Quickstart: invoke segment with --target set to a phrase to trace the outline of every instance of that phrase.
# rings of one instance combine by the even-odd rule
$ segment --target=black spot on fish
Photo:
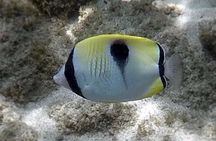
[[[111,45],[110,50],[110,52],[114,60],[117,64],[120,69],[123,78],[126,86],[127,86],[125,79],[124,71],[125,65],[126,65],[129,53],[129,51],[128,47],[124,41],[120,40],[118,40],[114,41]]]
[[[157,44],[159,48],[159,60],[158,64],[159,66],[159,72],[161,80],[165,89],[166,86],[166,82],[167,84],[164,74],[165,69],[164,68],[164,64],[165,54],[163,49],[157,42]]]
[[[65,65],[65,71],[64,73],[67,80],[71,89],[72,89],[72,91],[84,98],[85,98],[82,93],[80,87],[79,88],[75,75],[74,67],[72,59],[73,60],[74,49],[76,48],[73,48]]]
[[[123,63],[125,63],[129,53],[129,50],[127,46],[124,42],[120,40],[116,40],[116,42],[115,40],[111,46],[111,54],[116,62]]]

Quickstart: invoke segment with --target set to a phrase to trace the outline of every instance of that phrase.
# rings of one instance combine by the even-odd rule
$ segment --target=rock
[[[74,102],[70,102],[60,105],[55,105],[52,107],[49,115],[56,120],[58,128],[64,134],[79,134],[81,135],[86,133],[107,132],[114,134],[114,131],[122,129],[130,125],[134,122],[134,120],[136,113],[133,112],[132,108],[134,107],[120,104],[98,104],[86,101],[81,102],[81,101],[77,102],[73,101]]]
[[[2,42],[3,43],[8,41],[9,37],[10,36],[6,33],[8,32],[0,32],[0,42]]]
[[[50,16],[58,16],[71,17],[75,15],[78,12],[80,5],[84,4],[90,0],[58,0],[30,0],[41,12]]]
[[[71,29],[75,37],[79,38],[76,40],[80,40],[90,36],[105,33],[120,33],[124,34],[137,35],[149,37],[154,37],[158,33],[168,26],[168,25],[172,23],[163,12],[159,11],[157,8],[150,4],[152,2],[142,1],[131,1],[129,2],[118,0],[114,1],[107,1],[107,4],[103,1],[99,1],[97,5],[94,5],[90,7],[86,6],[81,7],[81,14],[79,17],[80,20],[78,24]],[[88,13],[89,9],[92,9],[90,14]]]
[[[23,0],[22,2],[15,0],[1,0],[0,3],[0,17],[7,18],[5,17],[10,18],[20,17],[24,16],[23,17],[31,15],[32,16],[38,15],[38,13],[37,9],[36,9],[31,5],[32,4],[27,1],[29,0]]]
[[[6,141],[11,141],[18,140],[22,141],[26,140],[31,141],[37,141],[38,137],[37,132],[34,131],[34,130],[23,123],[19,122],[13,122],[3,125],[0,126],[1,127],[0,132],[0,136],[1,140]]]
[[[204,49],[204,51],[208,53],[210,55],[216,60],[216,39],[215,41],[216,35],[216,21],[205,21],[206,22],[209,24],[204,24],[204,21],[203,23],[203,24],[200,24],[200,40]],[[207,27],[204,27],[205,26]]]
[[[1,1],[4,8],[0,10],[3,10],[6,16],[7,11],[12,10],[22,14],[20,15],[15,14],[2,18],[0,25],[5,25],[2,26],[2,30],[0,38],[4,43],[0,45],[0,75],[1,79],[0,84],[0,93],[5,96],[18,102],[29,102],[29,100],[34,101],[39,98],[44,96],[43,92],[53,88],[53,82],[51,77],[61,62],[55,58],[54,54],[50,52],[51,48],[52,47],[48,48],[49,43],[50,39],[48,32],[50,26],[43,23],[42,20],[46,20],[45,19],[37,15],[37,11],[35,11],[31,3],[23,3],[23,5],[14,0],[12,0],[12,3],[10,4],[5,1]],[[41,87],[49,87],[47,90]],[[32,14],[30,10],[34,11]],[[38,90],[39,92],[35,92]],[[32,7],[32,9],[29,8]]]

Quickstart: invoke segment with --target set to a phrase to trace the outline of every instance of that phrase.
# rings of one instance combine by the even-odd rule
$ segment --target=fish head
[[[63,67],[60,67],[59,71],[53,76],[53,79],[55,82],[56,83],[59,85],[64,87],[68,89],[71,89],[67,81],[64,73],[65,71],[65,65],[61,66]]]

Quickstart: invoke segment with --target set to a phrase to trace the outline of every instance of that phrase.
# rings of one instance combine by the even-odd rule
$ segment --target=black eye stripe
[[[84,98],[85,98],[82,93],[80,87],[79,88],[75,75],[74,67],[72,59],[73,60],[74,49],[76,48],[73,48],[65,65],[65,72],[64,72],[66,79],[67,80],[69,85],[73,92],[74,92]]]

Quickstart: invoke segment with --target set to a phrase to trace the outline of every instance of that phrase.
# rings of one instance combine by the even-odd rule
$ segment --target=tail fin
[[[175,90],[179,89],[180,86],[182,82],[183,73],[182,70],[182,62],[181,58],[177,54],[173,54],[172,56],[168,58],[168,59],[165,63],[165,75],[168,80],[168,89]]]

